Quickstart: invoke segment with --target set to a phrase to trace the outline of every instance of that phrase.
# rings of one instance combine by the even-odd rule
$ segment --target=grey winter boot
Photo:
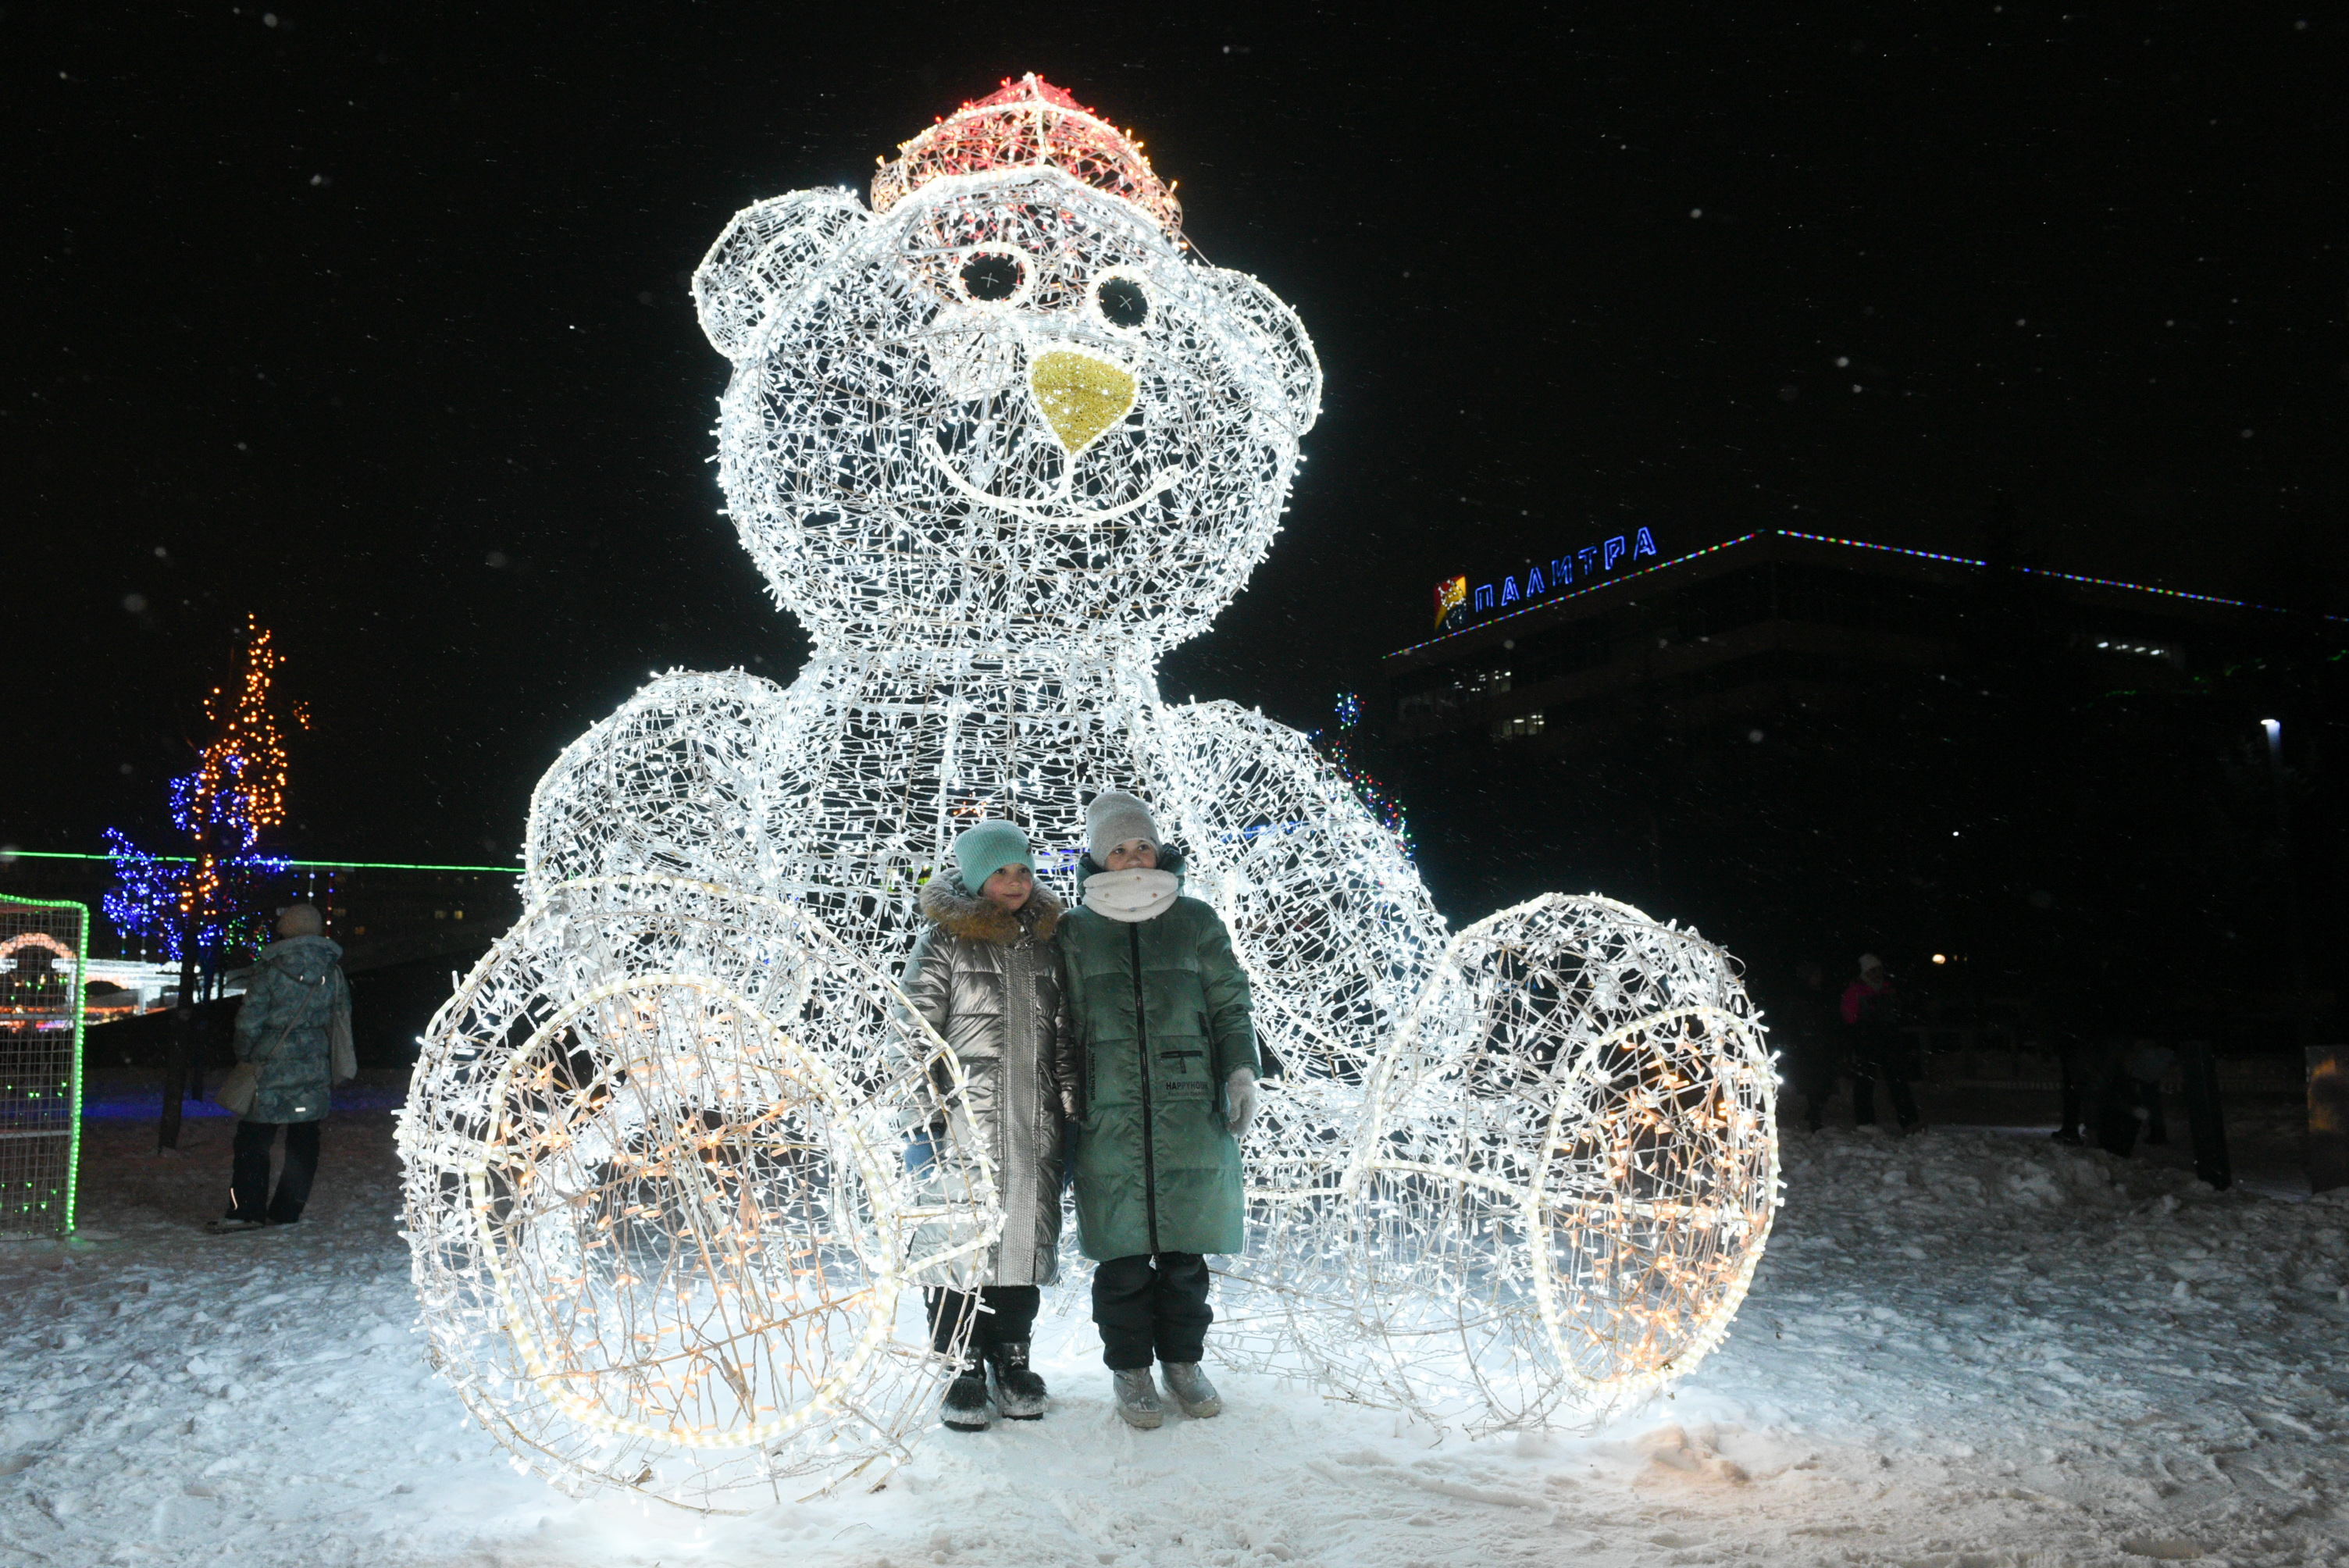
[[[994,1369],[996,1402],[1000,1414],[1009,1419],[1026,1420],[1040,1418],[1047,1407],[1047,1387],[1044,1380],[1029,1367],[1029,1342],[1022,1341],[996,1344],[988,1349],[987,1359]]]
[[[1205,1418],[1218,1415],[1223,1408],[1220,1396],[1198,1363],[1163,1363],[1165,1387],[1187,1417]]]
[[[991,1421],[986,1370],[983,1362],[974,1356],[965,1360],[945,1396],[941,1414],[942,1422],[950,1429],[966,1431],[987,1430]]]
[[[1113,1370],[1113,1387],[1118,1415],[1131,1426],[1143,1429],[1156,1429],[1164,1423],[1164,1413],[1152,1369],[1146,1367],[1139,1369]]]

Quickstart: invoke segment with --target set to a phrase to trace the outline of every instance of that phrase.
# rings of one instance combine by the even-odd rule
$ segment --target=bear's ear
[[[1311,342],[1295,312],[1258,280],[1243,273],[1209,267],[1199,269],[1205,282],[1228,303],[1255,331],[1280,386],[1298,435],[1303,436],[1318,419],[1322,375]]]
[[[731,360],[742,358],[756,333],[779,301],[800,287],[838,247],[844,233],[870,219],[870,214],[851,191],[834,188],[794,192],[759,202],[736,213],[695,273],[692,286],[701,325],[712,345]]]

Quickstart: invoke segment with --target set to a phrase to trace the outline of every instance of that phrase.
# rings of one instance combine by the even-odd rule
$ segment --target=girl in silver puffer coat
[[[989,1425],[988,1367],[994,1368],[994,1404],[1007,1418],[1033,1419],[1044,1414],[1047,1387],[1029,1366],[1030,1339],[1042,1286],[1057,1277],[1063,1160],[1061,1111],[1052,1078],[1060,995],[1052,938],[1063,907],[1033,879],[1032,855],[1023,830],[1009,822],[983,822],[954,841],[954,873],[933,876],[919,901],[928,923],[905,962],[899,985],[915,1010],[955,1049],[967,1077],[960,1109],[992,1159],[1007,1220],[976,1291],[932,1289],[926,1293],[936,1349],[950,1355],[966,1319],[973,1317],[959,1373],[947,1391],[941,1418],[950,1429],[978,1431]]]

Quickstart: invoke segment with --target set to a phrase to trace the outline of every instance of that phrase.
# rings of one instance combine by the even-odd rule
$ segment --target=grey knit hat
[[[1158,829],[1146,805],[1130,793],[1109,790],[1095,797],[1087,808],[1086,821],[1088,850],[1097,863],[1105,863],[1108,854],[1120,844],[1137,839],[1146,840],[1154,849],[1163,844]]]

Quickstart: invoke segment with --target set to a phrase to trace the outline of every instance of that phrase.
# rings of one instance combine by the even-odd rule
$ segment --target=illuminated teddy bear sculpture
[[[985,1243],[991,1173],[968,1161],[952,1202],[889,1165],[888,1130],[926,1107],[939,1047],[891,1006],[885,977],[912,940],[916,888],[970,820],[1012,818],[1042,847],[1078,845],[1092,792],[1131,789],[1187,854],[1187,889],[1223,913],[1253,983],[1258,1032],[1279,1070],[1249,1144],[1253,1244],[1226,1268],[1217,1354],[1476,1430],[1588,1416],[1684,1374],[1721,1336],[1759,1257],[1776,1195],[1767,1050],[1726,954],[1607,900],[1545,897],[1449,936],[1400,845],[1299,735],[1229,704],[1162,702],[1155,659],[1208,625],[1269,548],[1321,386],[1314,352],[1296,315],[1255,278],[1202,263],[1138,143],[1031,75],[917,135],[875,176],[870,207],[845,190],[801,191],[738,213],[693,280],[703,329],[734,366],[718,428],[720,479],[743,542],[815,650],[789,688],[739,672],[662,676],[567,750],[537,789],[529,829],[529,914],[434,1022],[409,1125],[410,1223],[436,1345],[477,1411],[538,1469],[709,1502],[790,1471],[839,1471],[902,1450],[928,1418],[937,1365],[894,1319],[896,1294]]]

